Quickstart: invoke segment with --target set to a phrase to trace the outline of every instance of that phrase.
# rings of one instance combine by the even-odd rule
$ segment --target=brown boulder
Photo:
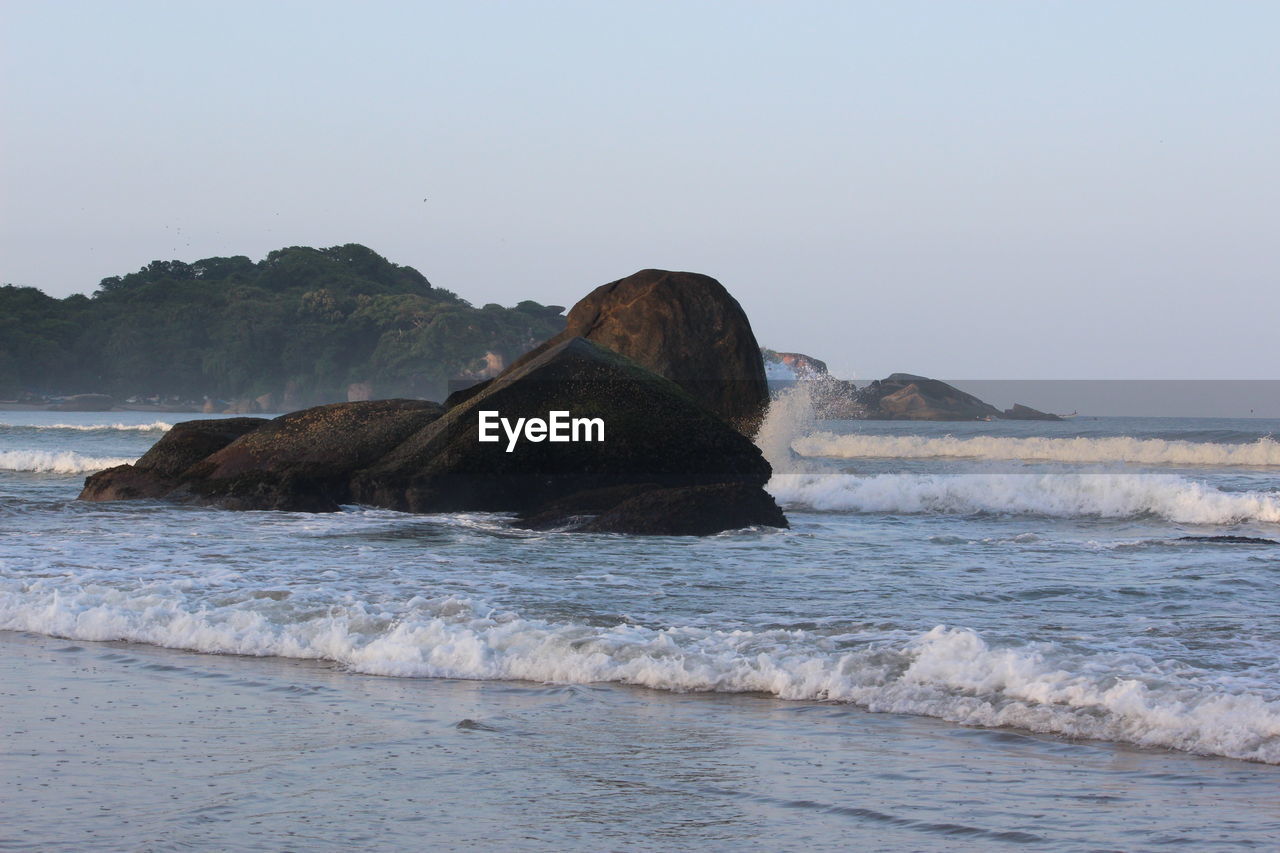
[[[394,399],[324,405],[280,416],[199,461],[183,473],[181,486],[171,498],[235,509],[275,509],[297,511],[333,511],[349,499],[349,475],[376,460],[442,414],[440,405],[429,401]]]
[[[676,382],[697,400],[745,434],[753,434],[768,404],[769,394],[761,352],[743,308],[718,281],[708,276],[695,273],[647,269],[595,289],[570,309],[565,330],[514,363],[512,368],[550,347],[579,336],[620,353],[651,372]]]
[[[95,473],[87,478],[79,499],[89,501],[129,500],[162,497],[178,485],[181,474],[197,462],[218,451],[237,439],[267,423],[263,418],[226,418],[189,421],[176,424],[145,454],[132,465],[118,466]]]

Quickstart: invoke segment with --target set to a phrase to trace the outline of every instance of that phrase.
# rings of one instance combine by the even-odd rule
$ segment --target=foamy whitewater
[[[1223,466],[1269,467],[1280,466],[1280,444],[1267,435],[1247,444],[1235,444],[1122,437],[1028,438],[990,437],[959,438],[951,435],[941,436],[840,434],[824,431],[799,438],[794,444],[796,452],[813,457],[912,459],[949,458],[1078,463],[1124,463],[1128,465]]]
[[[776,467],[770,489],[793,521],[790,531],[748,530],[695,540],[526,532],[493,515],[416,516],[354,507],[333,515],[228,512],[147,502],[84,504],[74,501],[85,472],[134,460],[170,426],[141,415],[11,414],[0,428],[0,628],[85,641],[119,641],[211,653],[334,661],[353,672],[399,677],[635,685],[665,693],[736,693],[926,717],[970,727],[995,727],[1280,765],[1280,546],[1184,539],[1228,535],[1280,539],[1280,481],[1275,422],[1115,418],[959,424],[816,422],[801,391],[777,402],[757,441]]]

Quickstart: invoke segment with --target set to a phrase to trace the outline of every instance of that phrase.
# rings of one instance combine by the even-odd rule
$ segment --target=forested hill
[[[398,395],[440,397],[449,379],[482,376],[564,328],[563,308],[526,301],[510,309],[492,303],[478,309],[450,291],[432,286],[418,270],[393,263],[362,245],[350,244],[324,249],[292,247],[274,251],[257,263],[244,256],[210,258],[190,263],[156,260],[136,273],[104,279],[91,297],[77,294],[59,301],[32,287],[0,286],[0,398],[94,392],[123,396],[245,399],[269,393],[291,406],[347,398],[349,385],[359,383],[381,397]]]

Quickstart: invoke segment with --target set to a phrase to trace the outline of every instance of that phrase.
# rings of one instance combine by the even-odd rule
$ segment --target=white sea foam
[[[22,424],[0,423],[0,428],[39,430],[63,430],[85,432],[100,432],[113,431],[136,432],[165,432],[172,429],[173,424],[162,421],[156,421],[145,424],[127,424],[123,423],[105,424],[91,424],[87,425],[62,423],[52,424]]]
[[[793,451],[793,443],[798,436],[809,434],[817,420],[811,393],[813,383],[803,382],[788,388],[773,398],[754,440],[775,472],[799,472],[811,468]]]
[[[1250,521],[1280,523],[1280,492],[1225,492],[1208,485],[1173,474],[960,474],[956,475],[892,474],[861,476],[842,474],[776,474],[766,487],[781,504],[830,511],[966,514],[980,512],[1072,517],[1120,518],[1153,515],[1178,523],[1226,524]]]
[[[1098,738],[1280,764],[1280,699],[1204,671],[1119,652],[1072,654],[1047,644],[995,649],[973,631],[941,626],[920,635],[895,637],[824,637],[804,631],[719,631],[690,628],[600,627],[548,621],[495,612],[459,598],[413,599],[398,607],[351,600],[322,607],[280,595],[227,594],[203,599],[181,583],[155,584],[129,591],[101,586],[59,588],[46,581],[0,585],[0,627],[91,641],[125,640],[207,652],[335,660],[359,672],[382,675],[578,683],[616,682],[674,691],[760,692],[791,700],[848,702],[876,711],[926,715],[970,725],[1009,726],[1076,737]]]
[[[0,452],[0,470],[46,473],[71,474],[91,472],[134,462],[134,457],[95,457],[71,451],[8,450]]]
[[[794,449],[803,456],[838,458],[964,458],[1092,463],[1119,462],[1152,465],[1280,467],[1280,442],[1265,437],[1248,444],[1225,444],[1176,440],[1140,439],[1131,437],[1075,438],[1028,437],[1024,438],[984,436],[963,438],[950,436],[940,437],[849,434],[819,432],[794,439]]]

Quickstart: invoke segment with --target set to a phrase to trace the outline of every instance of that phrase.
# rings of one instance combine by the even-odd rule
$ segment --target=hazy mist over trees
[[[492,304],[477,309],[450,291],[434,287],[416,269],[392,263],[363,245],[351,244],[323,249],[292,247],[273,251],[257,264],[244,256],[206,258],[192,263],[156,260],[136,273],[104,279],[94,294],[55,299],[32,287],[0,286],[0,396],[102,392],[113,394],[236,398],[271,393],[307,401],[344,400],[348,383],[371,382],[378,396],[439,396],[450,378],[480,375],[491,352],[507,362],[564,327],[563,308],[526,301],[511,309]]]

